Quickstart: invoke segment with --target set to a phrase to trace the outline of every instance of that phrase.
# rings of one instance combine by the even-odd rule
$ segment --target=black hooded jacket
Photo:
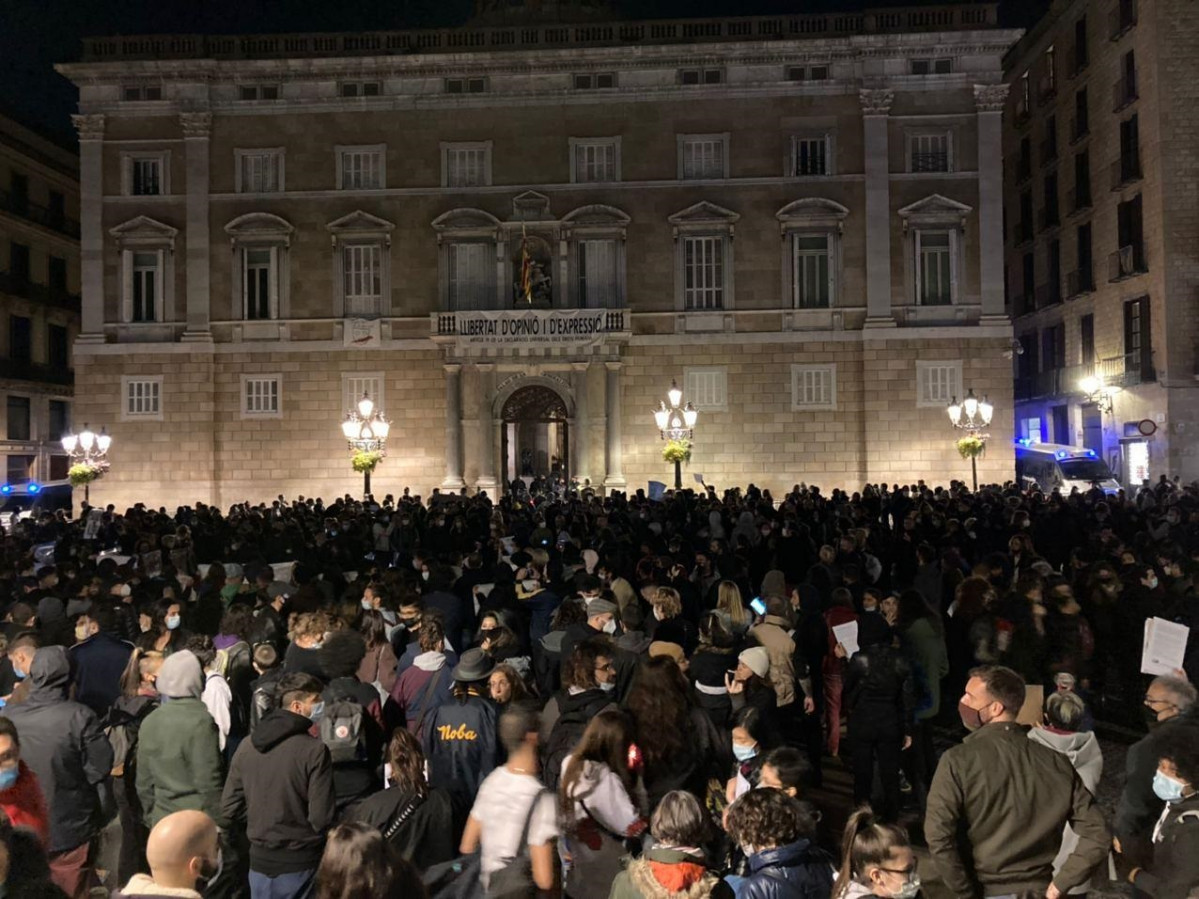
[[[288,710],[276,709],[262,718],[250,739],[243,740],[233,758],[223,794],[223,813],[229,821],[246,821],[251,870],[272,877],[316,868],[321,860],[326,832],[334,821],[335,805],[331,758],[323,741],[308,734],[313,722]]]
[[[4,715],[16,726],[20,740],[22,757],[37,776],[50,814],[50,842],[46,849],[52,853],[72,849],[89,841],[98,832],[100,808],[97,786],[109,775],[113,766],[113,751],[94,712],[86,706],[66,698],[71,677],[66,649],[53,645],[37,651],[29,673],[30,692],[25,702],[5,708]]]

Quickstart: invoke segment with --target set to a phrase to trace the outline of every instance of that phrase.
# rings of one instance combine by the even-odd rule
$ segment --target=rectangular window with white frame
[[[791,390],[792,398],[791,407],[793,411],[820,411],[837,410],[836,385],[836,365],[792,364],[791,369]]]
[[[144,377],[134,376],[122,376],[122,420],[146,419],[151,420],[161,420],[163,416],[162,389],[163,376]]]
[[[342,395],[343,413],[355,409],[365,395],[374,403],[374,407],[381,413],[385,413],[384,377],[382,373],[364,373],[342,374]]]
[[[265,247],[246,246],[242,249],[243,269],[243,278],[244,316],[246,320],[268,320],[277,317],[278,301],[278,260],[279,248],[275,246]]]
[[[165,152],[155,153],[123,153],[122,193],[127,196],[159,196],[169,194],[168,176],[169,172],[168,163],[169,155]]]
[[[620,180],[620,137],[604,138],[570,139],[572,158],[572,183],[597,183],[616,182]]]
[[[621,303],[619,254],[619,242],[614,238],[580,239],[576,247],[578,304],[581,308],[618,308]]]
[[[829,308],[833,303],[835,292],[834,288],[835,256],[835,235],[831,233],[796,232],[791,235],[793,254],[793,307],[799,309],[812,309]]]
[[[257,374],[241,376],[241,418],[282,418],[281,375],[264,375]]]
[[[281,147],[271,149],[242,149],[234,150],[237,162],[236,175],[236,192],[241,193],[259,193],[278,192],[283,191],[284,151]]]
[[[1023,438],[1029,442],[1035,444],[1043,442],[1042,421],[1040,417],[1027,418],[1022,420],[1022,424]]]
[[[492,141],[479,142],[453,143],[442,144],[442,186],[454,188],[489,186],[491,182],[491,163]]]
[[[340,190],[373,190],[382,189],[386,186],[385,171],[385,145],[380,145],[369,146],[337,147],[337,182]]]
[[[695,311],[724,309],[725,261],[726,241],[724,235],[683,236],[683,296],[685,309]]]
[[[697,410],[709,412],[728,410],[727,380],[727,368],[720,366],[707,366],[705,367],[688,367],[684,369],[684,399],[694,405]]]
[[[355,244],[344,244],[341,249],[344,305],[346,316],[377,315],[382,314],[383,286],[383,247],[377,243]]]
[[[728,134],[713,134],[711,135],[679,135],[678,140],[678,170],[680,180],[702,180],[723,179],[728,177]]]
[[[912,133],[908,136],[909,172],[916,173],[948,173],[953,171],[952,144],[952,134],[948,131]]]
[[[454,242],[448,246],[448,308],[452,311],[473,311],[493,308],[496,301],[496,251],[493,243],[477,242]]]
[[[832,137],[831,135],[797,136],[792,138],[790,161],[788,175],[794,177],[820,176],[832,174]]]
[[[962,397],[962,361],[943,362],[939,361],[916,361],[917,389],[917,407],[946,407],[953,399]]]
[[[914,234],[916,287],[916,302],[923,306],[939,306],[950,305],[955,301],[956,285],[956,236],[953,230],[935,230],[919,229]]]

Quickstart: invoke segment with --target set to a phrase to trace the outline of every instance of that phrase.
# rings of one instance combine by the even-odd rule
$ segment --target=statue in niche
[[[551,257],[549,244],[542,238],[528,235],[522,232],[516,250],[512,257],[514,277],[513,286],[513,308],[529,308],[546,309],[553,307],[553,280],[551,274]]]

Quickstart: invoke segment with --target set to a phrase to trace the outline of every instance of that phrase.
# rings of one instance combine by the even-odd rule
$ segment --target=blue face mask
[[[13,668],[14,677],[18,680],[24,680],[27,676],[27,672],[14,663]]]
[[[313,707],[309,717],[314,724],[320,721],[323,716],[325,705],[323,700],[316,703]]]
[[[14,786],[18,780],[20,771],[19,766],[15,766],[10,768],[0,769],[0,791],[7,790]]]
[[[179,615],[166,616],[165,623],[168,630],[175,630],[180,626],[181,620]]]
[[[758,751],[756,746],[747,746],[740,744],[734,743],[732,747],[735,758],[740,762],[748,761],[756,756]]]
[[[1183,783],[1166,775],[1159,770],[1155,772],[1153,783],[1153,789],[1158,798],[1167,803],[1179,802],[1183,797]]]

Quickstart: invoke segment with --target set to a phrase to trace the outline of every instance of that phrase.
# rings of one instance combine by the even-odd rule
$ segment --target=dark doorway
[[[509,484],[517,478],[523,479],[527,485],[535,478],[553,477],[568,480],[569,439],[567,403],[553,389],[540,385],[530,385],[514,392],[505,403],[502,410],[501,449],[504,483]]]

